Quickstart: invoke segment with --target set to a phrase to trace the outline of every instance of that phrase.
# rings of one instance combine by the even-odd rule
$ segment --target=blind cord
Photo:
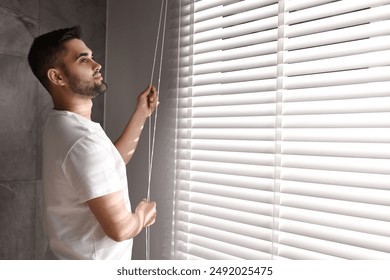
[[[152,86],[154,74],[157,56],[157,52],[159,45],[159,40],[163,14],[164,5],[165,5],[163,31],[161,45],[159,68],[157,84],[157,97],[159,97],[161,78],[164,45],[165,39],[165,35],[167,12],[168,0],[162,0],[161,4],[160,15],[157,34],[154,56],[153,61],[151,77],[150,83]],[[148,174],[147,197],[147,201],[150,201],[151,182],[152,174],[153,161],[155,142],[155,138],[157,122],[158,110],[158,105],[155,110],[153,128],[153,134],[152,131],[152,115],[149,116],[148,124]],[[146,260],[150,260],[150,229],[148,226],[145,231],[146,235],[145,245],[146,253]]]

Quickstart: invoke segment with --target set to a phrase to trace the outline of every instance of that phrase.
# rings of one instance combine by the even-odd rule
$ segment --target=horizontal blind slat
[[[384,190],[388,190],[388,180],[390,179],[390,175],[380,174],[361,173],[342,171],[336,171],[308,169],[288,167],[283,167],[282,172],[282,178],[286,180],[307,182],[312,183],[317,183],[333,185],[338,185],[345,186],[377,189]]]
[[[328,156],[341,156],[348,157],[371,158],[375,158],[390,159],[390,143],[354,143],[322,142],[284,142],[282,149],[283,154],[307,155]]]
[[[238,2],[238,0],[202,0],[204,1],[200,1],[196,2],[196,4],[194,8],[195,12],[199,12],[204,10],[208,10],[217,6],[232,4]],[[192,1],[191,3],[193,3]]]
[[[182,170],[178,170],[178,178],[181,179],[187,180],[189,175],[191,175],[191,180],[196,182],[200,182],[237,187],[252,189],[271,191],[273,190],[273,181],[275,179],[244,176],[225,174],[219,174],[207,172],[195,171],[191,171],[193,172]]]
[[[283,206],[283,211],[281,211],[280,218],[284,220],[298,221],[303,222],[309,224],[314,224],[321,225],[334,228],[338,228],[347,230],[355,232],[360,232],[386,237],[390,237],[390,231],[388,227],[389,225],[387,222],[379,221],[357,217],[347,216],[339,214],[322,212],[313,210],[301,209]]]
[[[348,56],[386,50],[390,49],[390,36],[377,36],[379,37],[368,38],[340,43],[296,50],[289,51],[287,56],[285,58],[285,63],[292,63],[308,61],[339,57]]]
[[[244,251],[242,247],[212,239],[210,239],[195,235],[189,235],[190,244],[188,246],[188,252],[197,256],[204,257],[208,259],[214,259],[219,255],[212,252],[206,256],[204,251],[208,252],[213,251],[224,254],[224,259],[269,259],[270,256],[268,252],[263,252],[259,250],[254,250],[247,247]]]
[[[192,118],[228,117],[235,117],[258,116],[273,116],[275,113],[275,108],[274,104],[270,103],[271,104],[257,104],[243,105],[213,106],[197,107],[193,107],[191,111],[192,115]]]
[[[343,71],[331,73],[326,73],[306,75],[302,76],[286,77],[285,80],[285,85],[286,89],[308,88],[344,85],[388,81],[388,74],[390,70],[389,65],[384,67],[378,67],[365,69],[361,69],[348,71]]]
[[[390,244],[388,241],[388,237],[386,237],[342,229],[308,223],[304,223],[304,222],[279,219],[279,227],[280,231],[309,237],[321,240],[325,240],[344,245],[354,246],[357,252],[366,249],[384,253],[390,253]]]
[[[191,130],[191,135],[192,139],[208,139],[213,140],[217,139],[244,140],[267,140],[271,141],[274,140],[275,136],[272,129],[265,129],[267,128],[260,129],[256,129],[246,128],[248,129],[241,128],[235,129],[237,128],[229,129],[222,128],[218,129],[195,129]],[[184,139],[189,136],[186,130],[182,129],[178,134],[179,138]]]
[[[313,87],[303,88],[289,89],[284,91],[283,99],[283,103],[304,101],[327,100],[340,100],[364,98],[383,97],[388,97],[390,93],[390,81],[383,81],[381,82],[375,82],[359,84],[350,84],[330,85],[322,87],[317,87],[316,85]],[[314,90],[317,94],[312,94]]]
[[[222,60],[215,62],[206,63],[198,65],[194,65],[192,70],[194,75],[205,74],[209,73],[222,72],[235,71],[240,70],[257,68],[270,66],[272,65],[276,65],[277,59],[275,54],[267,54],[269,55],[255,56],[242,58],[231,60]]]
[[[274,170],[273,165],[264,165],[264,166],[252,164],[232,163],[208,161],[194,160],[189,160],[181,159],[181,165],[178,166],[178,168],[185,168],[185,166],[190,165],[192,171],[197,171],[213,173],[253,177],[269,178],[273,178],[274,174]]]
[[[370,1],[356,1],[352,0],[334,1],[320,1],[322,0],[314,2],[311,7],[300,8],[295,10],[293,7],[297,5],[299,1],[297,3],[293,3],[297,1],[287,1],[286,10],[290,12],[286,14],[286,23],[290,25],[296,24],[300,22],[306,22],[318,19],[337,16],[338,15],[349,15],[356,11],[363,10],[363,12],[376,9],[371,9],[367,10],[367,8],[375,7],[379,6],[380,7],[390,3],[390,0]]]
[[[316,18],[312,11],[307,13],[307,18],[302,18],[301,15],[294,15],[300,12],[288,14],[287,21],[290,25],[286,26],[286,36],[291,37],[296,37],[311,34],[316,34],[327,31],[337,29],[345,28],[353,26],[362,25],[372,22],[389,19],[390,6],[382,6],[369,9],[364,9],[370,6],[368,2],[359,2],[366,4],[361,7],[362,10],[355,11],[359,8],[351,7],[353,12],[347,13],[337,14],[335,10],[332,10],[333,16],[326,17],[326,13],[320,17],[314,20],[310,19]],[[323,7],[319,7],[319,12],[324,13]],[[337,3],[338,4],[331,8],[342,6],[339,4],[345,1]],[[298,18],[301,22],[297,22],[292,17]],[[341,13],[344,9],[340,9]],[[356,1],[353,3],[360,3]]]
[[[371,67],[390,66],[390,51],[386,50],[384,51],[373,52],[355,55],[346,56],[335,58],[331,58],[316,60],[305,62],[301,62],[290,64],[286,64],[284,68],[284,74],[287,76],[291,76],[306,75],[310,74],[331,72],[352,70]]]
[[[206,139],[198,139],[194,140],[182,139],[179,138],[178,143],[178,148],[180,149],[184,148],[185,149],[189,146],[191,141],[191,147],[195,149],[222,151],[248,152],[269,153],[274,153],[275,149],[275,141],[247,140],[234,140],[224,139],[220,140]]]
[[[198,86],[192,88],[193,96],[203,96],[220,95],[237,94],[242,93],[265,92],[276,91],[276,83],[274,79],[267,79],[265,80],[250,81],[235,83],[217,84]]]
[[[188,160],[188,159],[192,160],[203,161],[233,163],[237,163],[259,165],[269,165],[274,166],[274,156],[271,154],[247,153],[239,152],[213,151],[189,149],[187,150],[178,150],[178,155],[177,155],[179,159]]]
[[[337,256],[334,256],[324,253],[315,252],[310,250],[312,248],[306,249],[308,250],[304,249],[287,245],[285,244],[277,244],[276,246],[278,254],[274,259],[279,260],[286,260],[284,259],[291,260],[289,259],[298,260],[343,260],[345,259]]]
[[[387,190],[359,187],[338,185],[332,184],[334,185],[326,184],[295,181],[283,180],[283,184],[281,186],[281,191],[284,193],[303,196],[323,198],[361,203],[369,205],[367,204],[386,206],[390,206],[390,198]]]
[[[269,92],[261,92],[260,94],[257,92],[231,94],[222,96],[223,95],[199,96],[195,96],[188,98],[180,98],[178,101],[180,106],[179,113],[183,108],[186,109],[191,106],[196,107],[214,106],[237,105],[247,105],[258,104],[275,103],[276,99],[275,92],[271,91]]]
[[[237,186],[221,185],[192,181],[189,187],[191,192],[207,195],[213,195],[248,201],[270,204],[274,203],[273,202],[273,192],[265,190],[261,190],[241,188]],[[185,184],[189,182],[189,181],[185,182],[180,182],[180,184],[184,183]]]
[[[268,221],[272,214],[269,209],[271,204],[249,201],[247,205],[241,205],[244,204],[243,200],[229,198],[223,199],[216,196],[208,195],[197,193],[192,193],[184,191],[180,191],[178,197],[179,206],[178,204],[178,209],[186,211],[186,208],[181,207],[188,207],[192,210],[194,207],[194,213],[197,213],[196,209],[201,208],[207,206],[214,209],[220,209],[229,212],[239,212],[245,215],[247,214],[258,215],[258,217],[263,217],[265,218],[262,223],[264,224],[264,221]],[[245,219],[241,218],[241,221],[245,221]]]
[[[290,38],[285,41],[285,50],[291,51],[292,50],[302,49],[321,46],[332,44],[341,43],[356,40],[365,39],[368,37],[382,36],[386,36],[390,34],[390,30],[386,27],[390,24],[390,19],[385,21],[377,22],[370,23],[365,25],[333,30],[319,33]]]
[[[291,155],[284,155],[282,159],[281,166],[296,168],[325,170],[336,171],[358,172],[363,174],[367,173],[378,174],[390,175],[390,161],[387,159],[378,159],[358,158],[336,157],[313,156]]]
[[[338,142],[361,143],[389,143],[390,139],[389,128],[320,128],[311,128],[303,129],[293,128],[289,129],[285,128],[283,135],[283,141],[317,142]]]
[[[263,79],[268,79],[275,78],[277,74],[276,66],[267,66],[269,67],[264,67],[252,69],[240,70],[225,72],[214,73],[199,75],[193,78],[193,86],[206,85],[216,84],[231,83],[249,81],[255,81]],[[226,69],[221,69],[222,72]]]
[[[218,49],[209,51],[204,53],[194,54],[193,57],[193,66],[205,63],[224,61],[243,58],[259,56],[263,55],[276,54],[277,50],[277,44],[274,40],[270,42],[266,42],[260,45],[253,45],[243,46],[235,48],[229,49]],[[186,65],[188,65],[188,61]]]
[[[270,240],[271,230],[261,239],[251,237],[229,231],[217,229],[212,227],[208,227],[191,223],[189,225],[189,229],[191,233],[189,238],[195,238],[195,236],[199,237],[206,238],[212,243],[216,242],[222,244],[226,244],[223,247],[209,246],[209,244],[203,247],[209,248],[213,248],[215,250],[230,254],[234,256],[241,257],[249,258],[248,252],[254,253],[259,252],[264,252],[269,253],[271,244]],[[231,245],[230,248],[226,248],[227,244]]]
[[[222,231],[219,235],[220,235],[219,240],[223,241],[228,239],[230,234],[239,235],[240,241],[249,242],[264,241],[268,241],[272,240],[272,229],[268,228],[264,228],[257,226],[247,224],[224,219],[220,219],[212,217],[206,215],[192,214],[187,217],[188,221],[188,226],[198,226],[203,228],[202,233],[203,236],[209,236],[209,231],[215,230]],[[265,243],[269,245],[269,242],[263,242]],[[253,238],[258,239],[253,241]]]
[[[191,120],[193,128],[264,128],[275,127],[275,118],[272,116],[259,116],[253,115],[255,116],[251,116],[225,117],[205,117],[197,118],[193,117]],[[188,119],[182,119],[178,121],[180,122],[182,121],[187,123]],[[181,126],[184,127],[184,124]]]
[[[336,214],[374,220],[378,221],[382,221],[388,223],[390,222],[390,218],[388,214],[389,208],[388,206],[379,205],[356,202],[347,201],[339,199],[333,199],[303,195],[298,195],[286,193],[282,193],[280,199],[282,200],[281,207],[290,207],[300,209],[304,209],[316,211]],[[329,185],[337,185],[337,183],[335,184],[329,183]]]
[[[303,249],[327,255],[348,259],[374,260],[379,259],[384,259],[388,258],[388,254],[386,253],[371,250],[362,248],[357,248],[353,246],[344,244],[337,243],[325,240],[317,239],[286,232],[283,238],[278,242],[282,245],[286,245],[291,248],[295,247],[299,249]],[[289,251],[283,252],[283,246],[279,246],[279,255],[283,257],[288,255]]]
[[[263,210],[263,213],[252,213],[238,210],[215,206],[209,205],[203,205],[192,202],[188,202],[187,198],[184,200],[177,200],[179,217],[181,221],[188,221],[188,216],[192,213],[202,215],[208,215],[208,216],[220,219],[227,219],[234,222],[241,223],[245,222],[246,224],[264,228],[272,229],[272,217],[266,209]]]
[[[236,48],[265,43],[277,40],[277,34],[276,30],[268,30],[255,33],[251,34],[241,35],[243,36],[234,37],[222,40],[222,39],[205,42],[193,45],[193,52],[195,55],[197,54],[221,50],[235,49]]]
[[[253,0],[248,0],[244,1],[237,1],[237,3],[226,3],[226,1],[221,3],[217,2],[211,6],[207,9],[197,7],[203,7],[202,2],[204,1],[196,2],[195,1],[194,10],[195,8],[194,19],[195,26],[199,24],[203,21],[211,19],[217,17],[226,16],[237,13],[240,13],[254,9],[270,5],[277,3],[277,0],[265,0],[261,1]],[[202,11],[198,11],[199,8]]]
[[[283,122],[283,127],[286,128],[353,128],[369,128],[390,127],[390,112],[368,113],[344,113],[343,110],[332,112],[328,109],[322,108],[323,113],[309,110],[317,115],[314,115],[308,112],[299,112],[299,115],[285,115]],[[373,110],[367,106],[364,110],[368,109]]]
[[[203,260],[205,259],[210,260],[215,259],[220,260],[218,259],[229,260],[240,260],[243,258],[236,257],[229,254],[210,249],[211,248],[206,248],[202,246],[197,246],[196,242],[192,242],[188,249],[187,247],[186,250],[186,256],[188,260]],[[193,238],[192,241],[194,240]]]
[[[300,0],[295,0],[293,1],[286,1],[285,7],[285,11],[288,12],[294,11],[307,9],[313,7],[323,5],[327,3],[334,2],[334,0],[318,0],[314,1]]]
[[[360,99],[331,100],[317,101],[310,101],[289,103],[283,104],[283,115],[300,115],[323,114],[327,115],[330,114],[348,114],[340,118],[340,122],[349,117],[357,118],[361,113],[372,113],[381,112],[385,113],[390,111],[390,104],[387,103],[390,101],[390,96],[385,97],[378,97],[372,98],[368,97]]]
[[[242,23],[243,24],[235,25],[229,27],[213,29],[199,33],[194,35],[193,43],[198,44],[206,42],[213,41],[220,39],[235,38],[233,37],[243,36],[247,34],[252,34],[256,32],[260,32],[265,31],[271,29],[276,29],[278,21],[277,17],[272,17],[270,18],[262,19],[254,21]]]
[[[241,12],[235,10],[235,14],[223,17],[224,16],[220,16],[201,22],[197,23],[194,28],[194,33],[204,32],[204,31],[217,29],[222,27],[226,27],[239,25],[243,23],[257,20],[269,18],[277,15],[278,11],[278,7],[275,3],[274,5],[270,5],[265,7],[258,8],[254,8],[250,10]]]

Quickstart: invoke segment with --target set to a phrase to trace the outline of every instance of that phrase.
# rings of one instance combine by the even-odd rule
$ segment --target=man
[[[156,202],[140,201],[133,214],[130,205],[125,165],[132,157],[145,122],[158,104],[156,89],[150,86],[138,96],[136,108],[121,136],[113,145],[99,124],[91,121],[92,99],[106,91],[107,87],[100,72],[102,66],[94,61],[92,52],[81,39],[81,31],[78,27],[57,30],[37,37],[32,44],[28,57],[30,66],[34,74],[51,95],[54,106],[48,117],[43,137],[43,174],[44,196],[44,227],[49,240],[50,256],[60,259],[130,259],[132,251],[132,240],[143,228],[151,225],[155,222],[156,212]]]

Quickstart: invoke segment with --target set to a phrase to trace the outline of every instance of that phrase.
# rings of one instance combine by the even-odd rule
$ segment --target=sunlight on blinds
[[[390,58],[388,48],[390,31],[385,27],[390,17],[390,1],[349,1],[345,0],[319,4],[303,9],[295,6],[295,1],[286,1],[285,52],[283,106],[281,142],[280,188],[278,194],[278,237],[276,254],[279,258],[314,259],[342,258],[347,259],[390,259],[390,168],[387,147],[390,142],[390,99],[389,74]]]
[[[177,191],[176,258],[186,258],[259,259],[270,258],[272,238],[272,231],[274,152],[275,92],[277,22],[278,6],[276,1],[196,1],[193,5],[193,36],[190,45],[193,54],[189,59],[193,64],[182,65],[181,80],[191,79],[190,89],[183,89],[179,102],[177,167],[178,171]],[[219,5],[206,8],[206,6],[219,2]]]
[[[181,5],[181,19],[179,47],[179,93],[177,113],[176,187],[173,255],[175,259],[390,259],[390,28],[390,0],[359,1],[351,0],[282,1],[234,0],[182,0]]]

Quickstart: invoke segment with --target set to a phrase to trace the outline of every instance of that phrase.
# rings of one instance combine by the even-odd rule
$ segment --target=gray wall
[[[104,66],[105,62],[106,16],[106,0],[30,0],[26,1],[10,0],[0,0],[0,128],[0,259],[41,259],[46,244],[43,236],[41,222],[41,175],[42,150],[41,139],[42,129],[48,112],[52,106],[50,98],[31,72],[27,62],[27,54],[34,37],[52,30],[79,24],[83,29],[85,42],[94,52],[95,59]],[[96,121],[103,123],[104,115],[104,97],[94,100],[94,108],[92,118]]]
[[[134,109],[137,96],[150,82],[160,11],[161,1],[151,0],[108,0],[107,49],[107,79],[109,88],[106,98],[106,132],[113,141],[120,135]],[[164,53],[163,74],[161,78],[160,97],[152,178],[151,199],[156,201],[158,214],[156,223],[151,227],[151,259],[170,259],[172,223],[173,192],[174,188],[175,106],[175,91],[169,90],[175,86],[170,84],[175,76],[169,69],[170,56],[175,57],[174,51],[169,51],[170,47],[175,45],[175,34],[169,34],[166,39],[166,49]],[[146,124],[140,139],[137,150],[127,167],[130,197],[133,208],[147,194],[148,162],[148,124]],[[133,259],[145,259],[145,232],[143,231],[134,241]],[[157,70],[154,76],[158,77]],[[171,19],[169,24],[174,24]],[[161,57],[158,53],[157,60]],[[156,79],[153,84],[157,85]],[[173,3],[178,1],[169,1]]]

